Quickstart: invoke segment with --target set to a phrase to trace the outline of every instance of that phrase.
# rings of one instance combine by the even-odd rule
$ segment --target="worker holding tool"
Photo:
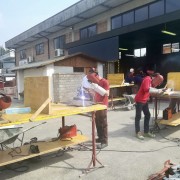
[[[91,85],[91,89],[95,92],[94,99],[95,102],[101,104],[108,106],[109,87],[109,85],[108,81],[104,78],[100,77],[97,71],[94,69],[92,72],[87,75],[88,83],[89,81]],[[107,114],[107,109],[103,110],[96,111],[95,116],[95,120],[97,132],[98,139],[96,139],[96,142],[101,143],[97,145],[97,149],[101,149],[107,147],[108,145],[108,133]]]
[[[137,93],[135,97],[136,106],[135,123],[135,127],[136,137],[139,139],[143,140],[145,136],[146,137],[153,138],[155,137],[155,134],[153,134],[150,132],[149,131],[149,123],[151,114],[150,113],[148,105],[148,101],[151,93],[155,93],[159,94],[163,92],[161,91],[163,90],[155,88],[162,83],[163,79],[163,77],[159,74],[155,73],[153,66],[155,65],[148,65],[143,69],[145,76]],[[144,116],[144,135],[141,133],[140,128],[141,113],[143,110]]]
[[[96,70],[93,66],[93,68],[90,68],[87,75],[84,76],[81,85],[82,83],[81,88],[82,86],[82,91],[84,91],[88,93],[92,101],[94,97],[94,92],[91,87],[92,84],[88,81],[87,76],[89,74],[96,72]]]

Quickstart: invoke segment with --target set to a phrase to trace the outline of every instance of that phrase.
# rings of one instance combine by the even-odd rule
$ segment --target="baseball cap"
[[[134,71],[133,67],[132,69],[131,67],[130,72],[133,73]]]

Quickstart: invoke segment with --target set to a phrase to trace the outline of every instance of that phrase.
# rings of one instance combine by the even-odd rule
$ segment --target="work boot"
[[[102,143],[97,145],[97,149],[102,149],[108,146],[108,144],[106,143]]]
[[[141,140],[144,140],[144,137],[141,132],[138,132],[136,135],[137,138]]]
[[[144,133],[144,137],[155,138],[156,137],[155,134],[148,132],[149,133]]]

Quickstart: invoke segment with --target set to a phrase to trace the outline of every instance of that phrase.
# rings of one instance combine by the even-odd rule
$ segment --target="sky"
[[[5,49],[5,42],[9,40],[27,30],[43,21],[65,9],[81,0],[1,0],[0,7],[0,46],[3,46]]]

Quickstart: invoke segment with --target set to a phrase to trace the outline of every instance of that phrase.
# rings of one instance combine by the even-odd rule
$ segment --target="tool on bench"
[[[7,126],[0,129],[0,133],[2,131],[7,134],[8,137],[4,137],[6,138],[0,140],[1,149],[4,150],[4,148],[9,149],[13,150],[9,153],[11,154],[12,152],[16,152],[17,154],[21,153],[21,151],[20,147],[8,147],[7,145],[15,142],[17,138],[21,143],[21,147],[22,146],[24,137],[24,133],[38,126],[45,124],[47,122],[42,122],[44,123],[41,123],[31,127],[24,130],[20,130],[23,128],[21,127],[10,127],[10,128]],[[20,140],[19,135],[21,135],[22,133],[22,136]],[[16,150],[19,149],[18,151]],[[13,132],[14,130],[14,134]],[[7,133],[8,131],[8,135]]]
[[[60,128],[59,131],[59,135],[60,133],[59,137],[60,139],[64,139],[71,138],[75,136],[77,136],[77,129],[76,125],[71,125],[73,126],[65,126]]]

